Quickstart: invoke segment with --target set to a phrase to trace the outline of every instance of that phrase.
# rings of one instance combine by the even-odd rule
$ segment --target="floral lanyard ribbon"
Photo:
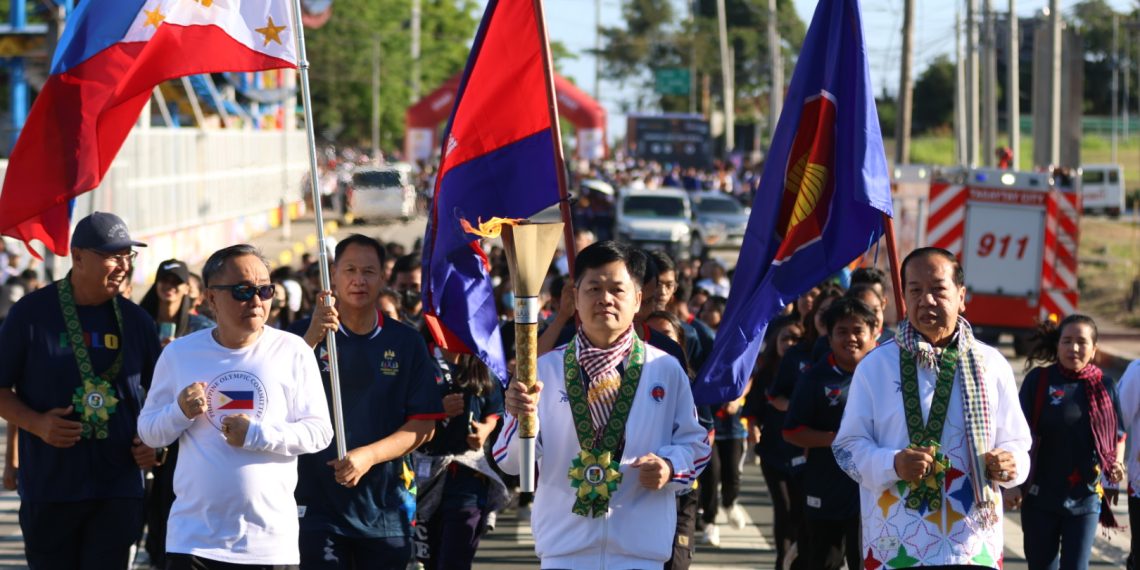
[[[72,397],[72,403],[80,417],[83,438],[105,439],[109,436],[108,423],[119,402],[111,382],[119,375],[123,364],[123,347],[120,346],[111,366],[101,374],[96,375],[86,346],[70,281],[69,277],[57,282],[58,296],[66,328],[66,336],[74,354],[82,381],[81,386],[77,387]],[[119,332],[124,330],[122,316],[117,296],[111,300]]]
[[[581,452],[573,460],[568,474],[573,488],[577,490],[577,497],[572,510],[574,514],[586,517],[601,517],[607,513],[610,499],[622,480],[619,461],[615,457],[622,440],[634,396],[638,387],[645,358],[643,342],[635,336],[628,365],[624,374],[617,398],[605,427],[596,431],[592,424],[586,391],[583,385],[583,376],[577,358],[577,339],[571,342],[565,352],[564,363],[565,383]]]
[[[908,448],[913,449],[929,447],[933,449],[934,463],[926,476],[908,485],[909,489],[905,504],[907,508],[920,511],[942,509],[942,489],[950,462],[948,457],[941,452],[939,448],[949,404],[958,357],[958,347],[950,346],[943,350],[933,397],[927,421],[923,424],[917,376],[916,355],[900,346],[901,387],[906,421],[910,442]]]

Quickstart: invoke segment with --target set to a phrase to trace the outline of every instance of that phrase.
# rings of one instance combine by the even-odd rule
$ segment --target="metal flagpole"
[[[307,134],[310,168],[310,187],[314,209],[319,247],[319,262],[322,290],[329,291],[331,287],[321,201],[318,186],[318,171],[309,78],[309,67],[300,12],[300,0],[292,0],[292,18],[296,40],[296,44],[305,126]],[[329,358],[333,418],[338,459],[343,459],[347,454],[340,388],[338,360],[335,331],[329,331],[326,336],[327,347]]]

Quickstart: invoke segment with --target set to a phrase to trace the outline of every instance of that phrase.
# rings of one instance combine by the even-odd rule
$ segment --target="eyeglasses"
[[[251,300],[255,295],[264,300],[271,300],[275,295],[275,286],[271,284],[257,286],[241,284],[235,285],[219,285],[209,286],[208,289],[223,290],[229,290],[233,299],[240,302],[245,302]]]
[[[116,265],[121,265],[125,266],[133,264],[138,255],[138,252],[132,251],[122,254],[107,254],[95,250],[91,250],[105,260],[110,261]]]

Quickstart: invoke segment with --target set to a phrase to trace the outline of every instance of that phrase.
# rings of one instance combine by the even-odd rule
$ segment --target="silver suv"
[[[712,191],[695,193],[691,196],[694,212],[695,223],[693,227],[690,252],[695,257],[700,257],[712,249],[738,249],[742,247],[751,209],[743,207],[734,197],[722,192]]]

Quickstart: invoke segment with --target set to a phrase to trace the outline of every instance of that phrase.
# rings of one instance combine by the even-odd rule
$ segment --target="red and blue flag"
[[[291,2],[284,0],[241,1],[233,0],[87,0],[80,3],[69,18],[52,62],[51,74],[34,103],[26,123],[10,157],[0,199],[0,234],[23,240],[27,244],[36,239],[58,255],[68,254],[70,224],[68,201],[99,185],[157,84],[180,76],[227,71],[255,71],[296,66],[296,55]]]
[[[795,298],[853,261],[879,240],[884,231],[884,215],[892,215],[889,175],[870,78],[858,0],[820,0],[803,44],[767,158],[739,259],[757,261],[737,264],[724,316],[712,350],[693,389],[697,404],[715,404],[739,398],[754,367],[768,322]]]
[[[538,25],[541,14],[531,0],[491,0],[485,11],[458,89],[452,114],[442,138],[441,159],[423,248],[423,294],[425,320],[438,344],[451,351],[476,354],[504,383],[508,376],[501,339],[489,263],[480,246],[480,237],[466,230],[492,218],[527,218],[559,201],[551,112],[551,81],[544,68],[545,38]]]
[[[253,391],[220,391],[217,404],[219,410],[249,410],[254,409]]]

